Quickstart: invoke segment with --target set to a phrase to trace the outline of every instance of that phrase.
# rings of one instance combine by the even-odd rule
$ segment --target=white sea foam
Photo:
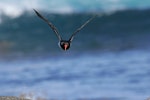
[[[14,0],[13,2],[11,1],[5,0],[7,1],[0,1],[0,14],[4,14],[13,18],[21,15],[24,11],[25,10],[31,9],[30,8],[29,4],[30,5],[35,6],[37,5],[33,2],[28,0],[17,1],[19,0]]]
[[[145,2],[136,0],[116,0],[86,0],[86,2],[83,0],[59,0],[61,1],[53,0],[18,0],[12,0],[14,1],[6,0],[1,0],[0,3],[0,15],[3,14],[4,14],[13,18],[19,16],[25,12],[23,11],[30,11],[34,8],[36,9],[43,10],[55,13],[65,13],[80,12],[84,12],[103,11],[108,12],[125,9],[136,8],[147,8],[150,6],[150,2],[149,0],[145,0]]]

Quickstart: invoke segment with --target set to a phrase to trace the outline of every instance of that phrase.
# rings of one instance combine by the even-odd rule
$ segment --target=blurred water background
[[[150,0],[81,0],[38,0],[1,0],[0,3],[0,90],[1,88],[0,95],[4,95],[17,96],[23,93],[34,93],[34,95],[50,99],[67,100],[85,99],[92,100],[146,100],[150,95],[150,52],[149,54],[150,46]],[[38,18],[33,11],[33,8],[37,9],[41,14],[47,18],[58,28],[60,33],[64,39],[68,39],[74,31],[93,15],[98,14],[98,16],[76,35],[69,50],[65,52],[58,47],[58,39],[48,25]]]

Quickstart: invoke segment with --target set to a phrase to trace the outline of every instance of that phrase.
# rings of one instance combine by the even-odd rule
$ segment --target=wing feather
[[[71,42],[76,34],[83,28],[91,21],[98,15],[96,15],[94,16],[88,20],[75,31],[71,36],[69,40]]]
[[[62,40],[61,36],[60,36],[58,31],[56,27],[49,21],[45,18],[37,11],[34,9],[33,9],[37,15],[39,17],[45,21],[47,23],[57,36],[60,42]]]

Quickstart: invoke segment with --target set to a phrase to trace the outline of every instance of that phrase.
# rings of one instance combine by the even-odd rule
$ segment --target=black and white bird
[[[40,14],[37,10],[33,9],[37,15],[39,17],[47,23],[54,32],[58,38],[59,39],[59,43],[58,43],[61,48],[66,51],[67,50],[69,49],[72,41],[75,35],[86,25],[96,17],[96,15],[91,18],[88,20],[82,25],[74,32],[73,33],[69,39],[67,40],[63,40],[58,31],[56,27],[49,21]]]

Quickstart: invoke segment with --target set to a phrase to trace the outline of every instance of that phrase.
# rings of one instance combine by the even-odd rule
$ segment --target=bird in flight
[[[37,10],[33,9],[39,18],[40,18],[45,21],[54,32],[58,38],[59,39],[59,43],[58,43],[61,48],[66,51],[67,50],[70,48],[70,45],[75,35],[85,26],[96,17],[96,15],[91,18],[88,20],[75,31],[73,33],[69,39],[67,40],[63,40],[59,33],[57,28],[49,21],[40,14]]]

